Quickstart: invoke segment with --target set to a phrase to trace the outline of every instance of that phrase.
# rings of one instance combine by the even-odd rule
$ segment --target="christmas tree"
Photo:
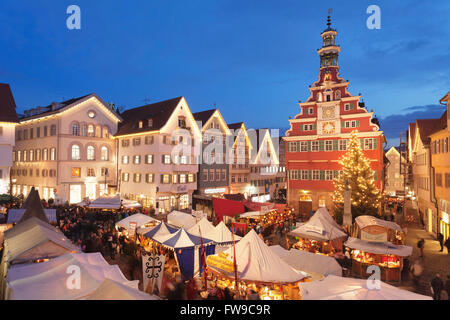
[[[335,190],[333,194],[333,200],[335,208],[334,212],[336,220],[340,223],[342,223],[344,207],[344,193],[347,187],[351,192],[351,209],[353,221],[358,215],[370,215],[374,216],[378,215],[379,208],[381,203],[382,196],[380,191],[376,186],[374,182],[374,172],[370,166],[370,160],[365,157],[360,145],[360,141],[356,135],[357,131],[352,131],[349,143],[347,150],[347,154],[342,157],[339,162],[342,166],[342,172],[334,181]]]

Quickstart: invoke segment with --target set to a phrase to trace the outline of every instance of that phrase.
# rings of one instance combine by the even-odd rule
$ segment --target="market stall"
[[[120,209],[121,205],[121,202],[120,195],[118,194],[114,196],[102,196],[92,201],[88,206],[88,208],[93,209],[103,209],[116,210]]]
[[[189,229],[195,225],[196,223],[196,219],[190,214],[174,210],[169,214],[167,216],[167,220],[168,224],[181,228]]]
[[[223,221],[222,221],[209,232],[204,235],[207,239],[210,239],[216,243],[215,250],[216,254],[227,249],[232,245],[233,241],[236,243],[240,241],[241,237],[235,234],[233,235],[231,231],[228,229]]]
[[[126,199],[122,199],[122,201],[121,202],[124,209],[133,209],[142,208],[142,203],[141,205],[138,201]]]
[[[254,230],[252,230],[234,246],[218,254],[212,255],[207,258],[207,265],[209,274],[209,281],[216,283],[220,288],[228,287],[233,291],[238,292],[241,297],[245,296],[248,289],[251,289],[258,293],[261,299],[268,300],[276,300],[289,299],[296,300],[300,299],[298,287],[296,285],[299,281],[303,281],[307,276],[306,274],[295,270],[275,254],[259,237]],[[237,267],[235,270],[234,257],[235,257]],[[238,285],[234,284],[237,276]]]
[[[410,291],[404,290],[382,282],[380,280],[380,290],[375,290],[368,287],[368,281],[364,279],[344,278],[333,275],[329,275],[325,279],[306,283],[300,283],[299,286],[304,300],[432,300],[431,297],[414,293]]]
[[[196,236],[187,232],[183,227],[174,233],[158,238],[154,238],[154,240],[164,247],[174,251],[176,261],[179,267],[181,273],[185,279],[188,279],[201,273],[202,273],[202,268],[200,259],[202,252],[202,244],[206,255],[214,254],[215,250],[215,244],[211,239]]]
[[[63,255],[45,262],[32,264],[15,265],[10,268],[6,281],[7,288],[6,295],[6,300],[63,300],[84,299],[94,292],[102,283],[106,279],[110,279],[123,284],[135,290],[138,290],[138,281],[128,281],[117,265],[111,265],[105,260],[101,254],[97,253],[81,253],[75,254],[71,253]],[[67,270],[73,269],[78,267],[82,276],[79,278],[80,284],[80,288],[75,290],[66,284],[69,276]]]
[[[369,241],[384,242],[388,241],[397,244],[404,244],[405,240],[405,235],[402,228],[397,224],[393,222],[380,219],[372,216],[365,215],[363,216],[358,216],[355,220],[355,227],[352,236],[364,240]]]
[[[126,230],[124,230],[127,235],[131,233],[131,234],[135,234],[139,229],[153,227],[157,224],[161,222],[160,221],[149,216],[145,215],[141,213],[137,213],[129,216],[128,217],[121,220],[116,223],[116,229],[120,228],[124,228]]]
[[[347,238],[347,234],[342,229],[329,214],[325,208],[321,208],[310,218],[311,219],[288,234],[297,238],[298,242],[292,246],[296,249],[307,251],[320,254],[331,255],[336,251],[342,251],[342,243]]]
[[[403,267],[403,259],[411,255],[413,250],[411,246],[395,245],[389,242],[370,242],[355,238],[350,238],[343,244],[347,247],[352,249],[352,273],[361,277],[365,278],[371,275],[366,273],[367,269],[370,265],[375,265],[381,268],[381,280],[386,281],[401,281],[401,271]]]
[[[203,217],[193,226],[186,231],[189,231],[187,232],[196,236],[203,236],[213,230],[214,228],[213,224],[205,217]]]
[[[289,264],[292,268],[306,272],[311,275],[311,279],[314,280],[320,279],[331,274],[338,276],[342,276],[342,268],[336,260],[335,258],[323,255],[316,254],[305,251],[293,249],[287,250],[278,245],[270,246],[270,249],[274,252],[284,261]]]
[[[160,300],[160,298],[154,295],[151,295],[121,283],[107,278],[103,282],[92,294],[90,294],[86,300]]]
[[[21,208],[19,209],[9,209],[7,216],[7,224],[11,224],[16,223],[21,220],[22,216],[23,217],[26,210],[25,208]],[[43,209],[44,212],[47,218],[50,223],[55,223],[57,222],[56,215],[56,209]]]

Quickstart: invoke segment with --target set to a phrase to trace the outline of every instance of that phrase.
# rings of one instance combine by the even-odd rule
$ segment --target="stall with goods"
[[[248,294],[250,290],[259,295],[260,299],[271,300],[276,300],[289,299],[296,300],[300,299],[298,288],[296,285],[299,281],[307,281],[307,274],[294,269],[285,262],[268,247],[260,237],[252,230],[236,244],[228,249],[218,254],[212,255],[207,258],[207,266],[209,274],[208,278],[210,282],[214,282],[217,286],[223,289],[227,287],[232,291],[236,292],[241,298]]]
[[[363,240],[371,242],[384,242],[388,241],[392,243],[400,245],[404,243],[405,239],[405,235],[402,228],[397,224],[393,222],[380,219],[372,216],[365,215],[363,216],[358,216],[355,220],[355,226],[352,235],[353,237],[362,239]]]
[[[292,246],[297,249],[319,254],[332,255],[337,251],[342,251],[342,243],[347,238],[347,234],[342,229],[333,219],[325,208],[320,208],[308,221],[288,234],[297,238],[297,242]]]
[[[222,220],[216,227],[209,232],[204,235],[206,239],[211,239],[216,244],[215,249],[215,254],[226,250],[232,246],[233,241],[237,243],[241,238],[241,237],[235,234],[233,235],[229,228],[228,228]]]
[[[372,265],[380,267],[381,271],[381,280],[386,281],[401,281],[401,273],[403,266],[403,259],[411,255],[412,253],[412,247],[403,245],[395,245],[389,242],[370,242],[355,238],[350,238],[343,244],[347,247],[352,249],[352,273],[360,277],[366,278],[370,276],[372,273],[367,273],[368,267]]]
[[[150,228],[155,226],[160,223],[160,221],[149,216],[145,215],[141,213],[137,213],[129,216],[121,220],[116,223],[116,229],[123,228],[123,232],[128,236],[132,237],[137,233],[139,233],[139,230],[143,228]]]
[[[189,229],[195,225],[197,221],[195,217],[190,214],[174,210],[169,214],[167,216],[167,220],[168,224],[181,228]]]

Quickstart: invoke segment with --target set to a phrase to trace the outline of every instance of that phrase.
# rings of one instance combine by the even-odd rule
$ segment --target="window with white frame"
[[[123,157],[122,155],[122,164],[128,164],[129,162],[129,157],[128,155],[124,155]]]
[[[325,180],[333,180],[333,171],[331,170],[326,170],[325,173]]]
[[[80,147],[77,145],[73,145],[71,149],[71,159],[74,160],[80,160],[81,158],[80,151]],[[44,149],[44,157],[46,158],[46,153],[45,151],[48,149]]]
[[[146,164],[153,164],[154,160],[154,158],[153,154],[147,154],[146,157]]]
[[[307,170],[301,170],[301,176],[302,180],[308,180],[309,178],[309,171]]]
[[[88,146],[87,149],[87,160],[95,160],[95,150],[93,146]]]
[[[311,151],[315,151],[313,152],[319,151],[319,141],[312,141],[311,144]]]
[[[339,140],[339,150],[342,151],[346,151],[347,149],[347,144],[348,140],[344,139],[340,139],[342,140]]]
[[[135,155],[134,158],[133,163],[136,164],[140,164],[140,155]]]
[[[313,180],[320,180],[320,170],[313,170]]]
[[[364,150],[372,150],[374,149],[374,145],[373,140],[372,138],[365,138],[364,141]]]
[[[308,142],[305,141],[301,141],[300,144],[300,151],[303,152],[307,152],[308,150]]]
[[[101,160],[103,161],[107,161],[109,157],[109,155],[108,148],[106,146],[102,146],[104,147],[101,147]]]
[[[171,163],[171,159],[170,155],[164,155],[163,158],[163,163],[165,164],[169,164]]]
[[[55,161],[56,157],[56,148],[51,148],[50,151],[50,159],[51,161]]]
[[[333,151],[333,141],[331,140],[326,140],[325,143],[325,151]]]

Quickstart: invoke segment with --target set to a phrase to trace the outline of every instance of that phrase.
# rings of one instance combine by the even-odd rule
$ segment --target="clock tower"
[[[385,138],[377,123],[372,121],[373,113],[367,111],[360,95],[354,96],[348,91],[349,83],[339,76],[340,67],[338,59],[341,49],[336,43],[338,31],[331,27],[331,17],[328,16],[326,29],[320,34],[322,41],[322,47],[316,51],[320,58],[320,63],[318,80],[309,87],[310,95],[306,101],[299,104],[299,112],[294,118],[289,120],[290,126],[285,138],[288,177],[287,190],[288,204],[294,207],[296,212],[302,215],[308,216],[311,210],[315,211],[320,207],[326,207],[331,213],[333,208],[331,195],[334,190],[333,179],[337,177],[342,169],[339,164],[339,160],[346,152],[351,132],[356,130],[365,154],[371,161],[371,166],[375,173],[377,187],[383,189],[383,145]]]

